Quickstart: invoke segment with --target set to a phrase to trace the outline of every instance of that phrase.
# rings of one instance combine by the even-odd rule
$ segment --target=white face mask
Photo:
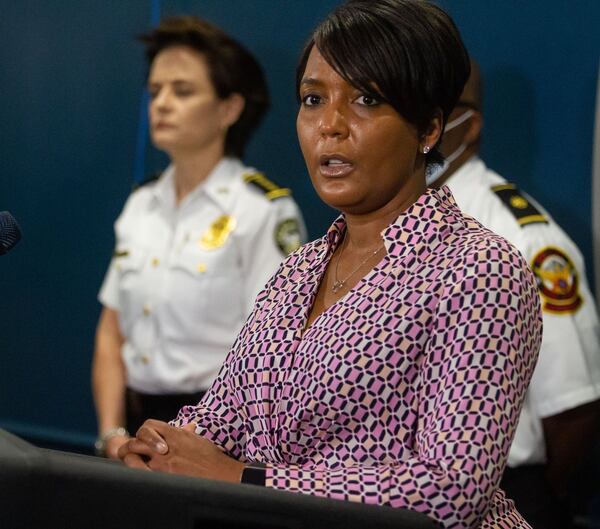
[[[442,164],[437,164],[433,166],[428,166],[426,172],[426,183],[428,187],[437,181],[448,169],[451,164],[467,149],[467,143],[462,143],[457,149],[447,156],[445,158]],[[469,109],[458,117],[447,123],[444,132],[444,134],[460,125],[470,118],[474,115],[474,110]]]

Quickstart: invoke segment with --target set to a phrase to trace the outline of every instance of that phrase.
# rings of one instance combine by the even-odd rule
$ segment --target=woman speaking
[[[528,527],[498,485],[540,343],[541,321],[535,279],[516,249],[459,211],[448,189],[426,189],[426,171],[441,160],[437,148],[445,123],[469,75],[469,60],[456,27],[442,9],[422,0],[349,0],[318,26],[302,55],[296,76],[300,106],[297,122],[299,140],[314,187],[324,201],[342,213],[323,237],[306,245],[287,258],[260,295],[216,380],[199,405],[184,407],[172,425],[150,420],[118,452],[128,466],[260,485],[333,498],[406,508],[427,514],[444,527]]]
[[[196,17],[177,17],[164,20],[154,31],[144,37],[149,65],[148,83],[150,132],[154,145],[168,154],[171,164],[158,180],[143,186],[131,195],[115,225],[116,250],[99,296],[103,307],[97,330],[93,369],[93,388],[98,420],[99,438],[96,448],[115,458],[118,447],[149,417],[172,418],[185,403],[198,402],[215,377],[227,353],[252,308],[254,299],[287,253],[297,248],[304,239],[303,222],[288,189],[280,188],[240,161],[249,138],[261,121],[270,103],[266,83],[260,66],[248,51],[218,28]]]

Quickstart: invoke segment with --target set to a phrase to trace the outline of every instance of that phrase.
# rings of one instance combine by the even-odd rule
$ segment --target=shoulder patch
[[[546,247],[538,252],[530,263],[536,278],[542,299],[542,308],[544,312],[559,314],[575,313],[583,302],[579,292],[579,282],[578,273],[571,260],[564,251],[555,247]]]
[[[515,184],[508,183],[490,187],[494,193],[495,193],[514,216],[521,227],[531,224],[539,223],[548,224],[547,218],[520,192]]]
[[[298,249],[301,245],[301,240],[300,227],[296,218],[289,218],[280,222],[275,229],[275,240],[277,245],[285,256]]]
[[[131,190],[132,194],[134,192],[142,187],[146,186],[146,185],[156,181],[160,177],[161,173],[159,172],[151,175],[147,178],[144,180],[140,182],[134,182],[132,185]]]
[[[255,172],[251,173],[246,173],[242,176],[245,182],[254,186],[261,190],[265,195],[268,200],[274,200],[282,197],[291,195],[291,190],[288,188],[283,188],[271,181],[261,172]]]

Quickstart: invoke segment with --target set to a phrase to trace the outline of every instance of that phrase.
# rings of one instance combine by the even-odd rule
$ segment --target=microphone
[[[13,216],[8,211],[0,212],[0,255],[3,255],[12,249],[21,239],[21,231],[17,222]]]

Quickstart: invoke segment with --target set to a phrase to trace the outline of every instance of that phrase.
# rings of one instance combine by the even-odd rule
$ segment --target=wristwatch
[[[250,484],[261,486],[265,487],[266,477],[266,464],[259,462],[253,462],[246,464],[242,472],[241,483]]]
[[[124,426],[118,426],[120,427],[115,427],[108,430],[99,436],[96,440],[94,444],[95,452],[97,456],[104,457],[106,456],[106,445],[109,440],[113,438],[118,436],[122,436],[129,437],[129,433]]]

